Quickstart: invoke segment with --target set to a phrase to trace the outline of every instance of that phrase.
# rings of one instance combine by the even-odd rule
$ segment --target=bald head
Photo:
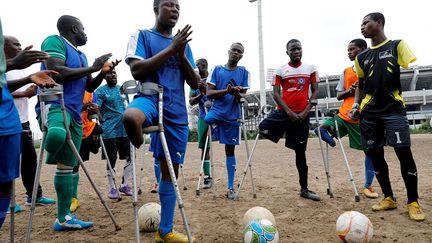
[[[21,48],[21,44],[17,38],[13,36],[4,36],[4,50],[6,58],[7,59],[13,58],[22,50]]]
[[[81,21],[76,17],[69,15],[63,15],[58,19],[57,24],[57,28],[61,36],[65,37],[71,43],[76,46],[80,46],[85,45],[87,41],[87,37],[84,31],[84,27]]]

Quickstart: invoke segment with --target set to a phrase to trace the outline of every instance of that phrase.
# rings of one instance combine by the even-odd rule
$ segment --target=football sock
[[[107,170],[107,173],[108,183],[110,187],[110,189],[112,188],[116,188],[116,185],[115,185],[113,176],[115,177],[115,171],[113,171],[114,175],[112,175],[111,176],[111,171],[109,170]]]
[[[61,223],[65,221],[65,216],[70,213],[70,208],[72,197],[73,183],[73,179],[72,170],[60,170],[58,168],[54,177],[54,184],[57,195],[57,217]]]
[[[132,163],[130,159],[126,160],[126,163],[124,167],[124,171],[122,179],[122,185],[125,186],[128,184],[128,181],[132,174],[133,170]]]
[[[366,155],[365,158],[365,182],[364,186],[365,188],[369,188],[372,184],[375,174],[375,172],[373,166],[372,161],[370,157],[371,156]]]
[[[176,203],[176,197],[173,185],[171,181],[165,181],[161,180],[159,187],[159,195],[161,206],[161,218],[159,226],[159,231],[162,237],[168,233],[172,231],[173,227],[174,216]]]
[[[204,173],[206,176],[210,176],[210,160],[205,160],[204,163],[203,170],[204,168]]]
[[[322,140],[329,144],[331,147],[335,147],[336,144],[333,138],[329,135],[328,131],[324,128],[319,127],[320,131]]]
[[[11,198],[9,197],[0,197],[0,230],[6,218],[8,207],[9,209],[9,206]]]
[[[79,176],[79,172],[75,173],[73,173],[72,176],[73,180],[73,184],[72,197],[74,198],[78,198],[77,196],[78,188]]]
[[[160,181],[160,176],[161,178],[160,172],[161,174],[160,169],[160,162],[159,160],[155,158],[154,161],[154,172],[157,183],[161,182]]]
[[[234,189],[234,182],[235,172],[236,164],[236,160],[235,156],[226,156],[226,163],[228,178],[228,189]]]

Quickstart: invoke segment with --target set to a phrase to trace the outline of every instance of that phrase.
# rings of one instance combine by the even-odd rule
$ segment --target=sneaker
[[[123,193],[128,196],[132,196],[133,194],[130,186],[128,185],[124,185],[126,186],[121,186],[119,189],[119,191]]]
[[[149,192],[154,193],[158,193],[158,183],[154,183],[152,186],[151,191]]]
[[[314,201],[320,201],[320,197],[314,192],[307,189],[302,189],[300,192],[300,196],[307,199],[310,199]]]
[[[76,218],[76,216],[72,215],[66,215],[65,219],[67,220],[61,224],[57,218],[53,226],[53,229],[56,231],[65,231],[78,230],[85,229],[89,228],[93,226],[93,222],[87,221],[82,221]]]
[[[17,203],[15,203],[14,213],[19,213],[23,211],[23,210],[19,204]],[[10,214],[11,212],[11,208],[9,207],[7,211],[7,214]]]
[[[204,178],[204,184],[203,189],[209,189],[213,186],[213,182],[212,178],[207,176],[207,177]]]
[[[158,230],[155,236],[155,239],[156,243],[189,243],[188,237],[186,235],[173,231],[167,234],[163,237],[160,234]],[[192,238],[192,242],[196,242],[196,240],[193,236]]]
[[[334,140],[330,135],[326,129],[320,127],[320,128],[317,127],[317,128],[314,129],[314,132],[319,138],[319,134],[318,129],[319,129],[320,129],[321,137],[321,139],[327,143],[332,147],[334,147],[336,146],[336,142]]]
[[[416,221],[421,221],[425,220],[425,215],[421,208],[420,207],[418,203],[419,202],[412,202],[406,206],[408,209],[409,214],[409,218]]]
[[[380,211],[385,210],[396,209],[398,206],[397,202],[391,197],[390,196],[385,198],[382,201],[377,204],[373,205],[372,208],[373,211]]]
[[[36,205],[39,206],[44,206],[51,205],[56,203],[56,200],[43,196],[42,196],[36,199]],[[31,206],[31,202],[32,198],[28,196],[25,204],[27,205],[25,206]]]
[[[367,187],[369,188],[364,188],[363,191],[363,193],[366,197],[371,198],[378,198],[379,194],[378,196],[378,192],[377,194],[372,187]]]
[[[71,212],[75,212],[78,208],[80,206],[79,201],[77,198],[72,198],[71,204],[70,206],[70,210]]]
[[[117,190],[115,189],[117,188],[111,188],[108,194],[108,198],[113,199],[119,199],[120,197],[120,196]]]
[[[227,195],[226,195],[229,200],[234,200],[236,196],[234,190],[233,189],[229,189],[227,192]]]

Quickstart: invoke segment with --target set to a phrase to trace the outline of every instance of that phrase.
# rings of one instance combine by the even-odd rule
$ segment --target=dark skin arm
[[[358,85],[356,88],[354,98],[354,103],[360,104],[362,101],[364,97],[364,94],[363,87],[360,86],[362,85]],[[358,120],[360,115],[359,108],[355,109],[354,107],[353,109],[351,109],[348,115],[350,119],[354,120]],[[359,80],[359,82],[363,82],[363,80]]]
[[[101,70],[95,78],[92,78],[90,74],[87,78],[86,89],[87,92],[92,92],[98,88],[96,87],[99,87],[105,77],[107,73],[111,72],[121,61],[122,60],[116,60],[110,62],[108,61],[104,63],[101,69]]]
[[[189,103],[190,105],[194,105],[198,103],[200,103],[199,102],[203,96],[204,95],[206,94],[206,83],[202,81],[200,81],[198,87],[200,91],[200,93],[198,94],[195,93],[195,95],[191,94],[189,97]]]
[[[281,89],[279,85],[274,85],[273,88],[273,97],[276,102],[288,116],[289,120],[292,122],[296,123],[300,123],[302,120],[300,116],[296,113],[291,110],[286,104],[283,100],[281,94]]]
[[[355,94],[356,88],[358,84],[358,82],[354,83],[349,89],[343,91],[337,92],[337,98],[338,100],[342,100],[348,97],[354,96]]]
[[[229,84],[228,85],[226,89],[218,90],[216,90],[214,85],[209,83],[207,85],[207,94],[208,98],[213,99],[221,98],[222,97],[228,94],[230,94],[234,96],[238,99],[242,98],[240,93],[246,93],[246,90],[239,86],[233,86]]]
[[[311,88],[312,94],[310,98],[310,100],[316,100],[318,96],[319,89],[318,88],[318,83],[311,83]],[[307,118],[310,111],[312,107],[312,104],[309,102],[305,109],[300,113],[299,114],[300,118],[303,120],[305,120]]]
[[[185,52],[186,44],[192,39],[188,39],[188,38],[192,32],[190,25],[186,25],[182,30],[178,32],[169,46],[160,52],[150,58],[141,60],[137,59],[131,59],[129,64],[132,75],[136,80],[141,80],[145,78],[149,74],[155,71],[161,67],[170,57],[175,56],[179,59],[184,76],[185,76],[186,82],[192,89],[196,89],[198,87],[198,83],[200,79],[199,75],[195,72],[187,58]]]
[[[30,83],[33,83],[42,88],[51,88],[58,84],[51,78],[51,75],[55,75],[59,73],[56,72],[51,70],[43,70],[45,71],[40,71],[30,75],[24,78],[16,80],[7,81],[8,89],[9,87],[10,92],[13,92],[23,86]]]
[[[8,71],[18,69],[24,69],[32,65],[33,64],[41,62],[47,60],[50,56],[46,53],[41,51],[31,50],[30,50],[33,46],[31,45],[27,47],[26,47],[13,58],[7,59],[7,66],[6,71]]]
[[[30,85],[26,90],[22,91],[16,91],[12,93],[13,98],[20,98],[25,97],[30,98],[36,95],[37,91],[37,86],[35,85]]]

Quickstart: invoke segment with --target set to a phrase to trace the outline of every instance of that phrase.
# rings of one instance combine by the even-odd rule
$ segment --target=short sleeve
[[[320,79],[319,78],[319,74],[317,69],[315,65],[312,65],[311,69],[310,80],[311,83],[319,83]]]
[[[197,69],[197,67],[193,57],[192,51],[189,45],[187,45],[186,52],[186,56],[190,63],[193,69]]]
[[[355,59],[355,67],[356,73],[359,79],[365,78],[364,77],[364,72],[362,68],[361,69],[358,59],[358,55]]]
[[[62,38],[62,37],[56,35],[52,35],[52,36],[47,37],[42,44],[41,49],[41,50],[45,52],[52,57],[58,58],[64,60],[66,60],[66,47]]]
[[[416,56],[413,53],[406,42],[403,40],[401,40],[398,45],[397,47],[398,57],[398,64],[404,68],[408,68],[408,65],[413,62],[417,60]]]
[[[242,85],[243,89],[250,89],[250,73],[245,67],[244,78],[243,76],[243,81]]]
[[[94,93],[94,98],[96,99],[95,103],[100,107],[102,106],[103,100],[103,96],[101,90],[102,86],[101,88],[98,88]]]
[[[210,70],[209,75],[207,79],[207,83],[211,84],[215,86],[216,86],[216,80],[215,73],[216,67],[214,67],[214,68]]]
[[[125,63],[129,65],[130,59],[137,59],[142,60],[146,58],[146,52],[144,47],[144,43],[145,41],[143,35],[142,35],[140,30],[138,30],[134,33],[133,33],[129,40],[127,47],[126,55],[125,59]]]
[[[281,72],[282,72],[280,68],[279,68],[274,72],[273,77],[272,86],[280,86],[282,82],[282,76]]]

